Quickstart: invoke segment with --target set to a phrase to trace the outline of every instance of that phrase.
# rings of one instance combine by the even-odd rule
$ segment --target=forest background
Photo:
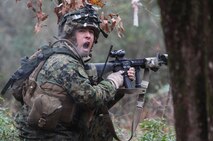
[[[20,59],[24,56],[29,56],[42,45],[55,41],[53,36],[57,36],[57,18],[53,11],[55,6],[54,1],[43,1],[43,10],[49,15],[47,20],[42,24],[45,25],[39,33],[34,33],[34,27],[36,22],[35,13],[34,13],[26,7],[26,0],[21,0],[19,3],[14,0],[5,0],[0,2],[0,79],[0,88],[1,90],[10,77],[13,72],[17,69],[20,64]],[[93,58],[91,62],[105,62],[110,45],[114,45],[114,49],[124,49],[126,52],[126,58],[134,58],[155,57],[159,53],[166,53],[161,25],[161,21],[160,10],[156,0],[146,0],[140,1],[141,3],[138,13],[139,19],[139,26],[133,26],[133,9],[130,1],[126,2],[122,0],[109,0],[104,8],[109,12],[118,13],[122,19],[125,31],[123,37],[119,38],[115,30],[109,34],[108,38],[100,37],[93,50]],[[142,118],[147,118],[164,117],[168,123],[173,124],[173,111],[171,101],[171,95],[169,92],[169,75],[167,67],[162,67],[158,72],[151,72],[150,84],[147,93],[147,100]],[[5,101],[0,104],[3,106],[9,108],[13,114],[16,110],[13,103],[17,104],[9,94],[4,97]]]

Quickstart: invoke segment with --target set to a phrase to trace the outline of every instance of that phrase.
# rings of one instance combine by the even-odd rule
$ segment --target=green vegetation
[[[142,131],[142,135],[139,140],[140,141],[175,141],[175,135],[174,128],[168,125],[164,119],[145,119],[140,125]]]
[[[13,120],[11,115],[8,109],[4,108],[1,107],[0,110],[0,139],[3,141],[11,141],[16,140],[16,141],[20,140],[18,138],[18,134],[14,124],[14,120]],[[4,101],[3,100],[0,96],[0,101]]]
[[[142,122],[140,124],[140,128],[141,130],[138,137],[137,138],[138,141],[175,141],[175,133],[173,127],[167,124],[165,120],[160,118],[158,119],[146,119]],[[14,140],[18,141],[18,134],[16,129],[14,125],[14,122],[12,118],[8,109],[1,108],[0,111],[0,136],[1,140],[5,140],[6,141],[10,140]]]

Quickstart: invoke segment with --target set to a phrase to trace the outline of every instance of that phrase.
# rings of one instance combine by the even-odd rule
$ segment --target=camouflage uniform
[[[77,59],[69,55],[61,54],[54,54],[46,61],[42,68],[37,77],[37,84],[40,85],[47,82],[61,86],[66,92],[71,101],[77,105],[73,119],[69,126],[65,125],[59,121],[56,127],[53,131],[47,131],[34,128],[30,127],[27,122],[27,117],[29,113],[29,106],[24,105],[22,110],[17,114],[16,118],[17,126],[20,130],[20,136],[26,140],[28,139],[30,140],[34,139],[39,140],[63,140],[86,141],[108,141],[112,140],[112,136],[107,127],[106,123],[104,123],[104,116],[101,112],[100,108],[108,102],[114,98],[116,90],[110,81],[106,80],[101,81],[99,84],[93,86],[90,82],[87,74],[82,63]],[[93,111],[92,117],[88,118],[87,114],[87,110]]]

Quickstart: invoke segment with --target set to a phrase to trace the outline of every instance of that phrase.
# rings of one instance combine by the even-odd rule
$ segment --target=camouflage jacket
[[[92,86],[85,71],[83,64],[82,64],[77,60],[68,55],[60,54],[55,54],[50,57],[43,66],[37,78],[37,82],[41,84],[46,82],[50,82],[51,83],[56,84],[62,87],[66,90],[68,95],[72,98],[73,98],[76,103],[80,103],[85,104],[89,107],[95,107],[99,105],[101,105],[113,99],[115,95],[116,90],[112,83],[107,80],[105,80],[101,81],[98,85]]]

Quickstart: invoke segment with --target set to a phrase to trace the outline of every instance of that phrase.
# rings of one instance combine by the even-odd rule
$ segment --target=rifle
[[[102,80],[103,75],[108,73],[111,72],[115,72],[120,70],[124,70],[124,83],[125,89],[120,89],[115,96],[114,100],[110,101],[107,105],[108,110],[124,96],[124,93],[138,93],[137,108],[135,112],[132,124],[131,133],[131,137],[127,140],[130,141],[134,135],[134,131],[135,131],[140,121],[140,116],[143,108],[144,102],[144,95],[146,92],[147,87],[148,89],[149,79],[149,70],[151,70],[155,72],[159,70],[162,65],[167,65],[168,63],[168,55],[166,54],[157,54],[156,57],[152,57],[139,59],[128,59],[124,58],[125,54],[125,50],[116,50],[112,51],[112,45],[111,47],[106,60],[105,63],[90,63],[86,64],[86,70],[92,70],[94,71],[88,71],[89,79],[90,77],[92,78],[95,70],[95,72],[97,76],[97,83]],[[134,67],[135,69],[135,86],[132,86],[132,83],[128,77],[127,72],[130,67]],[[120,140],[118,136],[117,136],[114,128],[111,121],[109,125],[111,132],[112,132],[114,137],[118,140]],[[144,70],[143,75],[143,77],[141,77],[141,72],[142,68]],[[115,60],[108,61],[109,57]]]
[[[156,57],[152,57],[139,59],[128,59],[124,58],[125,54],[125,51],[123,50],[113,50],[112,52],[110,48],[110,51],[107,57],[107,59],[105,63],[89,63],[85,66],[88,70],[95,67],[95,71],[97,71],[97,72],[98,81],[101,81],[104,74],[106,74],[110,72],[115,72],[120,70],[124,70],[124,86],[129,89],[134,88],[131,83],[127,75],[127,72],[130,67],[134,67],[135,69],[135,74],[136,78],[135,83],[135,88],[141,88],[141,69],[148,70],[150,69],[151,70],[155,72],[159,70],[159,68],[163,65],[167,65],[168,63],[168,55],[166,54],[157,54],[157,56]],[[114,60],[108,61],[109,56],[111,58],[115,58]]]

